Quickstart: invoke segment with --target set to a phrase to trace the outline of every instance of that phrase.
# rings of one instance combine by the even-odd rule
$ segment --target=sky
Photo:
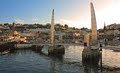
[[[49,23],[51,22],[51,18],[52,10],[53,8],[55,11],[55,23],[59,23],[63,25],[66,24],[68,24],[68,26],[73,27],[81,28],[84,27],[91,28],[91,24],[90,7],[90,2],[93,2],[94,7],[96,16],[97,26],[98,30],[99,28],[103,28],[105,22],[106,25],[109,25],[113,23],[120,23],[120,0],[0,0],[0,23],[10,23],[14,22],[19,23],[23,23],[21,24],[28,23],[28,24],[37,23],[44,24]]]

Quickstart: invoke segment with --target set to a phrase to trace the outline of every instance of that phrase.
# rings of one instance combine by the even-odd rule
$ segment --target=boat
[[[114,52],[120,52],[120,49],[113,49]]]
[[[3,44],[1,44],[0,47],[0,55],[4,55],[10,52],[12,45],[11,45],[7,43]]]
[[[8,50],[4,50],[6,51],[0,52],[0,55],[4,55],[9,53],[11,51]]]

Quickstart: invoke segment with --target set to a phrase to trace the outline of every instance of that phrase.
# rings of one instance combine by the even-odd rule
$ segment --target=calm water
[[[45,55],[38,53],[35,52],[31,50],[18,50],[14,53],[9,54],[0,56],[0,73],[100,73],[100,69],[99,66],[95,67],[97,66],[89,65],[84,65],[83,67],[82,62],[82,53],[83,47],[77,46],[66,46],[65,52],[65,56],[64,54],[63,58],[55,58],[49,57]],[[120,52],[114,52],[111,50],[103,50],[103,65],[105,65],[113,67],[120,67]]]

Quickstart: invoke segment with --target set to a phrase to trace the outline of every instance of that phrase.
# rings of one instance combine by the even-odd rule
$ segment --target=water
[[[65,56],[64,54],[63,58],[59,58],[49,57],[43,54],[37,53],[31,50],[18,50],[14,53],[9,54],[0,56],[0,73],[100,73],[100,69],[101,70],[99,66],[89,65],[88,64],[83,66],[82,61],[82,53],[83,47],[79,46],[66,46],[65,52]],[[120,67],[120,52],[114,52],[111,50],[103,50],[103,65],[113,67]]]
[[[119,67],[120,69],[120,52],[114,52],[113,50],[103,49],[103,65],[106,65],[112,67]]]

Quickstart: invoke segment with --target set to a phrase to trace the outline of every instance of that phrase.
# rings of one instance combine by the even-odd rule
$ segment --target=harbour
[[[65,16],[72,19],[76,18],[76,16],[71,17],[72,15],[70,15],[70,17],[65,15],[61,15],[64,16],[62,17],[59,16],[59,10],[55,8],[54,3],[53,6],[54,7],[50,7],[51,10],[51,17],[48,19],[41,19],[43,18],[48,17],[46,13],[48,9],[41,15],[40,20],[39,20],[35,18],[31,18],[32,16],[37,14],[33,12],[35,11],[28,11],[33,13],[29,15],[31,20],[26,20],[29,22],[25,23],[21,23],[24,21],[19,20],[12,20],[13,23],[6,23],[0,24],[0,73],[120,73],[120,24],[118,23],[114,23],[109,25],[104,22],[103,26],[101,28],[101,22],[98,15],[95,14],[99,13],[99,8],[98,9],[97,6],[94,1],[89,1],[84,3],[88,4],[83,6],[87,6],[88,5],[89,9],[82,13],[87,13],[90,15],[86,18],[90,17],[90,22],[86,19],[84,19],[85,24],[86,26],[81,28],[75,27],[74,26],[74,25],[81,26],[84,24],[80,22],[82,25],[78,25],[78,22],[74,21],[70,21],[63,18]],[[50,22],[45,24],[37,22],[38,21],[45,22],[47,21],[50,20]],[[32,8],[36,10],[39,9],[39,7]],[[62,14],[63,14],[66,13],[64,9]],[[64,5],[68,4],[67,0]],[[77,14],[74,13],[73,16]],[[83,17],[87,15],[82,15]],[[94,9],[94,4],[95,4],[95,8]],[[36,11],[34,12],[38,12],[40,11]],[[20,21],[20,23],[19,24],[18,21]],[[73,25],[71,28],[71,24]],[[23,8],[26,7],[25,5]],[[29,9],[29,5],[28,8],[26,9]],[[98,10],[95,9],[96,7]],[[87,27],[90,26],[91,28]],[[73,9],[75,9],[74,6]],[[78,7],[77,6],[76,11]],[[82,8],[79,9],[83,9],[83,7]],[[69,12],[71,13],[71,10]],[[38,6],[40,5],[39,3]],[[27,14],[26,12],[25,15]]]
[[[15,52],[0,56],[0,72],[5,73],[14,73],[12,72],[17,73],[15,72],[20,73],[34,73],[32,72],[37,73],[62,73],[60,72],[67,73],[88,73],[86,72],[95,73],[100,73],[100,60],[98,63],[97,68],[93,65],[89,65],[89,63],[85,66],[83,66],[82,61],[82,55],[83,47],[79,46],[64,46],[66,47],[65,50],[65,54],[61,57],[50,57],[38,52],[33,51],[29,49],[25,50],[21,49],[15,51]],[[111,50],[107,49],[103,49],[102,58],[102,64],[103,72],[113,68],[113,72],[115,68],[116,69],[119,69],[120,67],[120,59],[119,61],[120,56],[120,52],[115,52]]]

